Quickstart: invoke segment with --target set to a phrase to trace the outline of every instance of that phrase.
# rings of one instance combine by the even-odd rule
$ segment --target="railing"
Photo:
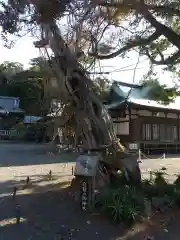
[[[0,136],[9,136],[10,134],[10,130],[0,130]]]
[[[148,159],[147,160],[152,158],[148,158],[139,148],[138,155],[138,160],[140,161],[144,159]],[[164,153],[161,157],[155,158],[158,159],[165,159],[166,158],[166,154]],[[154,157],[153,158],[154,160]]]
[[[0,140],[10,139],[9,138],[10,134],[10,130],[0,130]]]

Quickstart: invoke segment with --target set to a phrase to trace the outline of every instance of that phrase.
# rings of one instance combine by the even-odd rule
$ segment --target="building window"
[[[171,141],[177,141],[178,139],[178,128],[176,125],[156,124],[143,124],[142,127],[142,140],[147,141],[154,140],[152,141],[157,141],[157,140],[170,142]],[[179,129],[179,136],[180,134],[180,127]]]
[[[119,124],[117,123],[113,123],[114,130],[116,135],[120,134],[119,133]]]
[[[19,103],[18,99],[14,99],[14,108],[17,108],[19,104]]]
[[[177,126],[173,125],[167,125],[161,124],[160,131],[160,140],[165,141],[174,141],[178,140],[178,130]]]
[[[142,136],[143,140],[147,141],[151,140],[151,124],[143,124],[142,127]]]
[[[160,136],[160,129],[159,124],[152,124],[152,139],[155,140],[159,140]]]
[[[160,140],[165,141],[166,141],[167,137],[166,136],[166,126],[164,124],[160,124]]]
[[[177,126],[172,126],[172,137],[174,141],[177,141],[178,139],[178,130]]]
[[[167,132],[166,139],[167,141],[171,141],[173,136],[172,135],[172,126],[166,126],[166,134]]]

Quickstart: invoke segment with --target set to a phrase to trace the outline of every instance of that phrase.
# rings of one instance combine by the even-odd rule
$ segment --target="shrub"
[[[116,222],[124,221],[127,222],[131,222],[138,218],[144,209],[144,198],[140,192],[135,188],[131,186],[124,186],[119,189],[111,188],[105,189],[101,196],[101,209]]]
[[[174,183],[175,184],[170,184],[164,179],[165,172],[160,171],[158,172],[152,173],[156,176],[152,180],[144,179],[142,182],[142,188],[137,188],[134,186],[129,186],[125,185],[124,179],[122,175],[118,176],[116,184],[110,186],[102,191],[98,202],[100,209],[115,221],[118,222],[122,221],[130,223],[138,218],[146,212],[145,202],[150,200],[151,203],[155,198],[159,201],[162,208],[167,207],[180,206],[180,174]]]
[[[166,171],[168,169],[166,167],[162,167],[161,170],[162,171]]]
[[[174,203],[178,206],[180,206],[180,189],[175,188],[174,190],[173,199]]]
[[[158,171],[154,172],[155,177],[154,181],[155,185],[164,186],[162,185],[167,185],[167,183],[164,177],[164,175],[168,175],[164,172],[162,171]]]
[[[177,178],[174,183],[176,186],[176,187],[180,189],[180,175],[177,175]]]
[[[23,123],[21,122],[17,124],[10,130],[10,139],[16,140],[20,140],[24,139],[25,134],[26,136],[27,129],[28,127]]]

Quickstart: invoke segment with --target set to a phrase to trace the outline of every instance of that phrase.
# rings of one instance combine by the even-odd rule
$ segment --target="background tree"
[[[179,90],[178,92],[177,87],[169,87],[165,84],[160,84],[158,80],[159,79],[153,79],[152,77],[152,79],[141,81],[141,84],[149,89],[148,92],[148,98],[156,101],[161,102],[164,104],[169,104],[169,103],[174,101],[177,96],[179,96]]]
[[[108,98],[111,85],[110,86],[110,81],[106,78],[102,77],[98,77],[94,79],[94,88],[96,92],[99,97],[99,98],[102,102],[106,102]]]
[[[20,107],[24,110],[27,115],[32,115],[43,116],[47,114],[49,109],[48,109],[44,103],[44,81],[43,74],[40,68],[37,64],[35,67],[35,62],[33,58],[32,62],[33,60],[33,70],[31,66],[28,70],[22,70],[23,68],[20,63],[6,62],[0,65],[2,66],[6,66],[6,68],[2,68],[1,70],[0,79],[0,95],[3,96],[10,96],[19,97],[20,99]],[[11,81],[8,81],[9,77],[10,75],[11,77]],[[13,66],[18,66],[17,69]]]
[[[23,71],[23,66],[22,64],[17,62],[12,62],[6,61],[1,64],[0,65],[0,72],[6,76],[6,81],[7,81],[11,82],[12,80],[12,76],[16,75],[15,74],[20,72]]]

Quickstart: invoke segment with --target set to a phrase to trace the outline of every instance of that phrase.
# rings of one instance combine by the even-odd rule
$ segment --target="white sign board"
[[[138,150],[138,144],[134,143],[130,143],[129,145],[129,149],[132,150]]]
[[[76,159],[76,163],[75,168],[74,175],[85,176],[95,176],[96,174],[97,167],[99,158],[99,156],[94,155],[90,155],[86,154],[88,155],[81,155]]]

